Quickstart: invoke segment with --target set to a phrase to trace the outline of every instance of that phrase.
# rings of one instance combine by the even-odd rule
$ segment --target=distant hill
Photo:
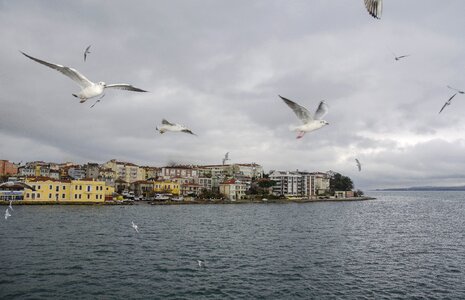
[[[449,186],[445,187],[437,186],[422,186],[420,187],[414,187],[396,188],[380,189],[376,189],[376,191],[465,191],[465,186]]]

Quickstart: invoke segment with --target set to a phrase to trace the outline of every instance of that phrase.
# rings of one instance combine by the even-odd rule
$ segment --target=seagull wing
[[[91,46],[90,44],[85,50],[84,55],[84,61],[86,61],[87,54],[91,52],[89,50]]]
[[[197,135],[190,130],[186,128],[186,129],[181,130],[182,132],[187,133],[194,135]]]
[[[447,86],[448,88],[453,90],[461,94],[464,94],[465,92],[461,90],[455,88],[448,85]]]
[[[129,84],[119,83],[117,84],[109,84],[104,87],[109,88],[114,88],[118,89],[131,91],[138,92],[148,92],[145,90],[143,90],[139,88],[137,88]]]
[[[357,166],[359,171],[361,171],[361,165],[358,159],[355,159]]]
[[[296,115],[304,124],[309,122],[310,121],[314,120],[313,119],[309,111],[305,108],[292,101],[281,96],[279,96],[294,112]]]
[[[28,189],[35,191],[35,190],[36,189],[31,186],[27,184],[22,182],[18,182],[18,184],[22,186],[23,188]]]
[[[446,106],[449,105],[450,105],[451,101],[457,94],[456,92],[455,94],[450,97],[445,103],[441,109],[439,113],[441,113]]]
[[[380,19],[381,17],[383,7],[383,3],[382,0],[364,0],[366,8],[370,15],[374,17],[375,18]]]
[[[171,123],[165,119],[163,119],[162,122],[163,125],[175,126],[175,124]]]
[[[228,151],[225,155],[225,160],[228,160],[229,158],[229,153]]]
[[[31,59],[39,63],[49,67],[56,70],[60,72],[74,81],[83,89],[89,86],[93,85],[94,84],[83,75],[76,70],[72,68],[60,65],[47,62],[33,57],[28,55],[23,52],[21,52],[22,54]]]
[[[328,105],[323,101],[321,101],[314,115],[314,119],[317,120],[321,120],[328,112]]]

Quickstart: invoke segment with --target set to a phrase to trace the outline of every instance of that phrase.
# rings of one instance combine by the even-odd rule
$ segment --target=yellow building
[[[24,189],[24,200],[51,201],[65,201],[70,199],[70,181],[64,180],[58,180],[46,177],[36,177],[32,178],[26,178],[25,183],[33,187],[35,191],[28,189]]]
[[[105,198],[109,200],[112,200],[113,199],[113,195],[115,192],[115,188],[112,186],[105,186]]]
[[[179,195],[180,193],[180,184],[172,181],[155,181],[154,184],[154,191],[158,193],[170,193],[174,195]]]
[[[97,202],[105,202],[105,195],[106,191],[105,186],[105,182],[101,181],[95,181],[91,179],[85,179],[81,180],[72,180],[71,183],[70,201]]]
[[[27,178],[25,182],[33,187],[35,191],[29,189],[25,189],[24,194],[24,200],[46,201],[67,202],[104,202],[107,190],[103,181],[95,181],[91,179],[77,180],[57,180],[45,177],[37,177],[35,178]]]

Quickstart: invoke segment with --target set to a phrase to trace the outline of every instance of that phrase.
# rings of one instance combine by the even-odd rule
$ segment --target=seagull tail
[[[72,94],[74,97],[79,98],[76,94]]]

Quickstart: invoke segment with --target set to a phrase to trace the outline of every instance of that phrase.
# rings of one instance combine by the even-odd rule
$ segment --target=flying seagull
[[[370,15],[377,19],[380,19],[382,14],[383,4],[383,0],[364,0],[366,8]]]
[[[5,212],[5,220],[9,219],[7,218],[10,217],[11,215],[8,210],[8,207]]]
[[[138,226],[139,225],[136,225],[132,220],[132,226],[135,230],[138,234],[139,233]]]
[[[397,62],[398,61],[403,58],[410,56],[411,55],[406,55],[396,56],[394,53],[394,58]]]
[[[90,44],[85,50],[84,55],[84,61],[86,61],[87,55],[91,53],[89,50],[91,46]]]
[[[13,188],[11,187],[17,188],[30,189],[34,191],[36,190],[31,186],[23,182],[17,181],[8,181],[0,184],[0,188]]]
[[[445,103],[439,112],[439,114],[442,112],[445,107],[451,104],[451,100],[458,94],[456,93],[450,97]]]
[[[80,103],[84,102],[91,98],[102,95],[106,87],[107,88],[113,88],[137,92],[147,92],[147,91],[137,88],[129,84],[122,83],[114,84],[107,84],[103,82],[94,83],[89,80],[83,75],[76,70],[72,68],[60,65],[47,62],[33,57],[21,52],[25,56],[35,61],[58,71],[75,81],[81,88],[81,91],[77,94],[71,94],[75,97],[80,99]]]
[[[465,94],[465,92],[461,90],[455,88],[448,85],[447,87],[450,89],[451,89],[457,92],[457,93],[464,94]]]
[[[303,125],[297,126],[292,127],[291,130],[294,130],[298,132],[297,139],[302,138],[306,132],[310,132],[321,128],[326,125],[330,125],[327,121],[320,119],[327,114],[328,110],[327,104],[323,101],[320,102],[318,107],[314,115],[312,116],[309,111],[305,108],[292,101],[281,96],[279,96],[294,112],[298,118],[302,121]]]
[[[223,165],[224,165],[226,161],[230,160],[229,157],[229,152],[227,152],[224,157],[223,160]]]
[[[14,210],[12,206],[12,202],[10,199],[9,208],[13,211]]]
[[[358,168],[359,172],[361,171],[361,164],[357,158],[356,157],[355,161]]]
[[[204,261],[200,260],[197,260],[199,268],[200,266],[201,268],[204,264]]]
[[[159,128],[157,125],[156,130],[159,131],[161,135],[162,134],[168,131],[175,132],[182,132],[190,134],[195,135],[191,130],[184,126],[179,124],[173,123],[171,123],[165,119],[162,120],[162,124]]]

